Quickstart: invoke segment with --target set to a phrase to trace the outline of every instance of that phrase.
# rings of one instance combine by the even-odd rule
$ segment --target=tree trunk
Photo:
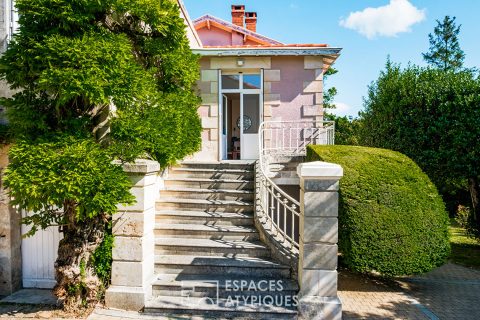
[[[477,237],[480,237],[480,180],[478,176],[477,177],[473,177],[469,178],[468,182],[470,195],[471,195],[472,207],[472,216],[473,226],[471,226],[475,228],[475,233]]]
[[[103,215],[101,215],[77,224],[70,220],[67,226],[63,228],[63,239],[59,242],[58,255],[55,265],[56,274],[55,276],[57,283],[53,290],[55,295],[63,301],[65,310],[73,311],[90,306],[94,306],[100,299],[102,295],[103,286],[101,281],[96,274],[92,262],[91,256],[103,241],[105,228],[105,221]],[[75,217],[73,209],[73,213],[66,214],[68,221],[68,217]]]

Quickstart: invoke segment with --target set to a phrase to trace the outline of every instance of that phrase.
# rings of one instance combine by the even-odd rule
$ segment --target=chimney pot
[[[255,12],[248,12],[247,11],[245,20],[246,26],[247,29],[253,32],[256,32],[257,30],[257,13]]]
[[[245,9],[245,5],[232,5],[232,9],[231,13],[232,17],[232,23],[235,25],[242,27],[244,27]]]

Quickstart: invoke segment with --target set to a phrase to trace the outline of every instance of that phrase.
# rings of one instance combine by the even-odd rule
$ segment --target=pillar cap
[[[133,163],[123,163],[123,164],[119,161],[118,160],[113,163],[115,163],[119,165],[122,165],[123,170],[128,173],[133,173],[146,174],[158,172],[160,171],[160,165],[158,162],[150,160],[142,159],[138,159]]]
[[[340,179],[343,175],[343,169],[340,165],[326,162],[316,161],[318,162],[312,162],[304,163],[300,164],[297,168],[297,173],[300,178],[317,179],[325,180],[326,179]]]

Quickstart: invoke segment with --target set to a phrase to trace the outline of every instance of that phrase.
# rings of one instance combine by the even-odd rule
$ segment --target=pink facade
[[[315,105],[315,93],[303,93],[304,82],[310,82],[315,80],[315,70],[304,70],[304,57],[294,56],[288,56],[284,57],[272,57],[272,69],[276,70],[280,70],[280,82],[272,82],[271,93],[280,95],[280,105],[272,109],[272,117],[276,120],[302,120],[302,106],[311,106]],[[322,116],[319,112],[318,116]]]
[[[232,13],[232,23],[207,15],[193,21],[196,33],[201,42],[201,48],[193,51],[202,56],[201,63],[201,77],[198,83],[199,92],[203,101],[199,111],[204,130],[202,136],[202,150],[193,156],[193,160],[206,161],[215,161],[229,159],[232,147],[232,137],[240,136],[242,153],[248,148],[244,159],[251,159],[255,158],[250,149],[258,149],[258,134],[241,134],[238,126],[241,110],[251,110],[253,106],[242,105],[240,97],[248,92],[241,86],[233,91],[221,86],[221,74],[236,75],[242,79],[246,75],[263,75],[262,90],[256,91],[260,99],[260,121],[323,121],[323,74],[338,57],[340,49],[321,44],[302,44],[286,45],[255,32],[257,25],[247,27],[238,6]],[[225,120],[224,113],[228,113],[229,118]],[[257,124],[257,118],[252,122]],[[250,15],[257,13],[244,13]]]

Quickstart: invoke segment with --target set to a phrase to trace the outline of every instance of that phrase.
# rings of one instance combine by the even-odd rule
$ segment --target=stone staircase
[[[259,234],[254,225],[254,170],[253,163],[243,162],[215,163],[184,163],[171,170],[160,199],[156,204],[155,253],[155,278],[152,284],[153,297],[145,303],[145,312],[150,314],[169,315],[218,319],[295,319],[297,315],[295,302],[298,285],[291,277],[291,268],[272,259],[270,250],[259,239]]]

